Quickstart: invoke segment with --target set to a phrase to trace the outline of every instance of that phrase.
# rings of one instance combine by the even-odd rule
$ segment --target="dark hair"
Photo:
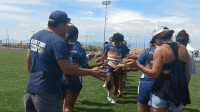
[[[156,43],[155,42],[155,39],[154,36],[150,42],[152,44]]]
[[[160,33],[159,33],[153,37],[155,38],[153,39],[160,39],[167,40],[171,40],[172,36],[174,32],[173,30],[168,30],[170,31],[164,31]]]
[[[176,42],[180,42],[178,43],[185,45],[186,47],[189,42],[189,37],[188,33],[184,30],[181,30],[176,37]]]
[[[48,21],[48,27],[54,28],[58,26],[60,24],[62,23],[60,23],[49,21]]]
[[[124,41],[124,36],[123,35],[119,33],[115,33],[113,36],[113,41],[117,41],[120,42]]]
[[[68,34],[68,39],[74,39],[78,34],[79,33],[77,27],[73,26],[69,26],[65,27],[65,33]]]
[[[108,44],[107,40],[105,43],[104,41],[104,45],[107,45]]]

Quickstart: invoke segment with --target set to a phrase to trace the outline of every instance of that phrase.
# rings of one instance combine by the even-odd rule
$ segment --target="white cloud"
[[[150,41],[152,29],[156,26],[161,25],[166,26],[170,29],[174,29],[175,33],[183,29],[187,31],[191,38],[191,43],[200,47],[197,43],[200,41],[199,37],[198,37],[200,29],[200,19],[191,17],[192,16],[187,16],[187,13],[181,13],[180,15],[178,11],[174,11],[174,13],[169,16],[163,17],[154,15],[148,16],[143,14],[137,11],[131,10],[117,9],[109,5],[109,9],[107,14],[106,35],[106,40],[115,33],[118,32],[122,33],[125,37],[125,39],[132,36],[132,41],[138,40],[136,41],[143,40],[146,35],[146,42]],[[88,0],[81,0],[81,6],[89,7],[90,9],[86,9],[86,11],[75,11],[79,13],[74,13],[69,16],[72,18],[72,23],[79,28],[79,41],[85,42],[87,36],[92,39],[89,41],[98,41],[102,42],[103,40],[104,28],[105,20],[104,16],[105,12],[105,7],[101,5],[102,1]],[[26,39],[30,39],[32,35],[32,31],[36,32],[47,27],[47,23],[48,15],[44,16],[45,12],[39,12],[34,15],[25,16],[14,14],[4,13],[0,13],[0,22],[9,21],[14,21],[19,24],[9,30],[10,38],[18,38],[22,40]],[[102,12],[99,16],[99,13],[92,10],[88,11],[92,8],[97,6],[102,7]],[[10,11],[19,10],[16,12],[22,12],[25,10],[20,8],[10,6]],[[0,36],[0,38],[6,37],[6,31],[1,31],[0,29],[0,33],[3,33],[3,36]],[[1,5],[7,10],[6,5]],[[0,11],[4,11],[4,9],[0,7]],[[27,4],[28,4],[28,0],[27,2],[23,4]],[[32,0],[31,3],[35,4]],[[17,1],[18,3],[22,4],[22,3]],[[2,1],[5,2],[5,0]]]
[[[87,2],[98,3],[102,3],[102,1],[107,1],[105,0],[79,0],[77,1]],[[119,1],[117,0],[110,0],[111,2],[115,1]]]
[[[19,4],[30,4],[28,5],[33,4],[43,4],[41,0],[1,0],[0,3],[6,3]]]
[[[91,14],[89,15],[96,14],[94,12],[90,11],[89,11],[85,14]]]
[[[0,13],[0,19],[1,17],[0,21],[16,21],[25,22],[25,23],[30,21],[31,17],[24,16],[13,14],[4,13]]]
[[[4,11],[17,12],[25,12],[23,13],[31,12],[29,10],[16,7],[15,6],[5,5],[0,4],[0,11]]]
[[[139,12],[126,10],[121,10],[117,9],[114,11],[109,11],[108,16],[108,21],[112,23],[117,23],[115,24],[122,22],[132,21],[136,20],[140,20],[142,16]]]
[[[36,32],[40,30],[45,29],[47,26],[47,21],[40,20],[43,19],[38,17],[32,16],[27,16],[15,14],[0,13],[0,22],[5,25],[4,30],[0,30],[0,32],[2,35],[1,34],[0,39],[4,39],[6,34],[6,32],[5,30],[9,31],[9,35],[10,39],[21,40],[25,40],[30,39],[30,38],[32,35],[33,34],[32,31]],[[4,24],[4,22],[8,22],[9,20],[9,23]]]
[[[190,20],[188,19],[190,18],[183,18],[175,16],[169,17],[159,17],[155,18],[147,17],[144,16],[140,13],[135,11],[125,10],[116,9],[115,11],[110,11],[109,13],[111,14],[108,16],[108,20],[109,22],[117,24],[130,21],[133,23],[135,22],[137,23],[141,23],[143,21],[148,21],[155,24],[160,22],[165,23],[170,23],[175,24],[184,23]]]

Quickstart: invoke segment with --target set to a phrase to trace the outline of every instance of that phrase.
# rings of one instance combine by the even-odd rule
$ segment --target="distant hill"
[[[22,43],[20,42],[25,43],[29,43],[30,40],[29,39],[25,40],[10,39],[9,39],[9,43]],[[105,42],[100,42],[95,41],[91,42],[87,42],[87,45],[96,46],[103,46],[103,43]],[[142,43],[143,44],[138,44],[137,47],[135,43],[130,43],[130,47],[140,48],[144,48],[144,44]],[[8,42],[7,39],[3,39],[2,42],[3,43],[7,43]],[[82,45],[86,45],[86,42],[81,42],[80,40],[80,42]],[[148,46],[149,45],[145,45],[147,49]]]
[[[19,40],[13,39],[9,39],[9,43],[22,43],[20,42],[25,43],[29,43],[30,40],[29,39],[27,40]],[[3,39],[2,42],[3,43],[8,43],[8,40],[7,39]]]
[[[103,42],[100,42],[94,41],[89,43],[88,41],[87,45],[98,46],[103,46]],[[138,44],[137,47],[135,43],[130,43],[130,47],[140,48],[144,48],[144,44],[142,43],[143,44]],[[83,45],[86,45],[86,42],[79,42]],[[146,49],[149,45],[145,45]],[[129,44],[128,45],[129,47]]]

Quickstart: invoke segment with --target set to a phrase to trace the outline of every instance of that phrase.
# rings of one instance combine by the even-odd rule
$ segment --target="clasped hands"
[[[138,57],[138,55],[135,55],[137,54],[131,52],[128,56],[121,61],[120,64],[118,64],[115,68],[114,72],[120,72],[121,70],[132,71],[137,71],[138,69],[137,65],[137,61],[136,61]]]

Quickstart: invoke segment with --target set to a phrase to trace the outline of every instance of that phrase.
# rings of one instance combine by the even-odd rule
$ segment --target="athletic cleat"
[[[108,101],[112,101],[112,97],[111,96],[107,96],[107,99]]]
[[[108,101],[112,101],[112,98],[109,92],[107,94],[107,99]]]
[[[104,87],[106,87],[106,81],[103,86]]]
[[[111,103],[116,103],[116,100],[112,99]]]

